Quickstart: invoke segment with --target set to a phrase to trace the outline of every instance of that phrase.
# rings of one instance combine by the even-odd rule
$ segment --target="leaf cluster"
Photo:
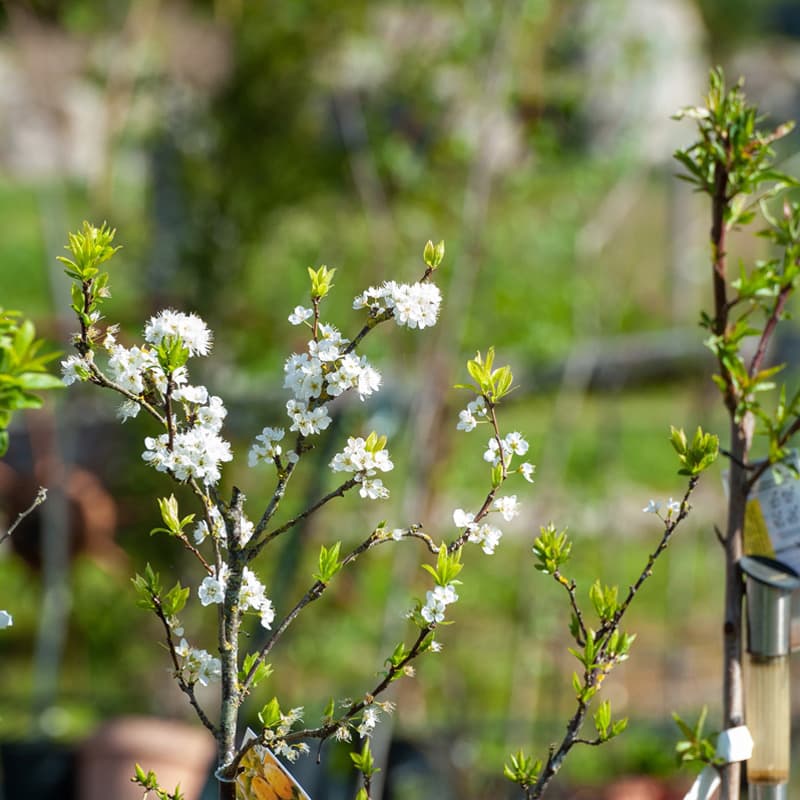
[[[316,270],[309,267],[308,272],[311,282],[311,297],[313,301],[317,302],[326,296],[329,292],[333,285],[332,282],[336,270],[335,268],[329,269],[326,265],[322,265]]]
[[[537,570],[546,574],[554,574],[559,571],[560,567],[570,559],[572,544],[567,537],[567,530],[558,531],[551,521],[548,525],[540,527],[540,536],[535,539],[533,546],[533,553],[539,561],[534,565]]]
[[[461,560],[461,547],[452,552],[448,552],[447,546],[443,542],[439,548],[436,567],[423,563],[422,568],[429,572],[439,586],[446,586],[454,583],[459,584],[461,582],[456,580],[463,567]]]
[[[63,387],[62,381],[46,372],[46,365],[58,356],[57,352],[41,353],[45,341],[36,338],[35,328],[32,322],[21,319],[20,312],[0,309],[0,458],[7,452],[9,440],[8,431],[13,412],[26,408],[39,408],[43,402],[36,392]]]
[[[678,471],[680,475],[697,476],[715,462],[719,454],[719,438],[713,434],[705,433],[699,426],[690,444],[684,430],[671,427],[670,442],[678,455],[682,468]]]
[[[628,724],[628,718],[623,718],[616,721],[612,721],[610,701],[605,700],[598,708],[593,717],[599,741],[606,742],[625,731]]]
[[[313,578],[323,584],[327,584],[340,569],[343,565],[343,561],[339,558],[341,542],[337,542],[329,548],[324,545],[321,546],[318,563],[318,572],[314,573]]]
[[[704,706],[694,726],[690,726],[677,713],[673,712],[672,717],[686,739],[677,742],[675,749],[677,758],[679,764],[685,764],[698,762],[709,765],[718,765],[724,762],[717,757],[714,742],[719,734],[713,732],[706,736],[702,735],[707,715],[707,707]]]
[[[166,527],[158,527],[151,530],[151,535],[161,532],[166,533],[171,536],[181,537],[184,536],[184,528],[193,522],[195,518],[195,514],[189,514],[181,518],[179,512],[178,501],[172,493],[169,498],[159,498],[157,502],[161,513],[162,519]]]
[[[98,228],[85,221],[80,232],[68,234],[68,243],[64,248],[70,252],[72,258],[61,256],[57,257],[65,266],[65,272],[74,282],[71,287],[72,309],[80,319],[83,349],[91,348],[98,334],[94,326],[99,317],[99,308],[103,300],[110,296],[108,285],[109,274],[100,270],[100,266],[109,260],[121,247],[111,246],[117,230],[109,228],[105,222]]]
[[[510,763],[504,764],[504,775],[511,781],[518,784],[524,789],[535,783],[542,769],[542,760],[534,760],[532,756],[526,756],[523,750],[521,749],[514,754],[510,754]]]
[[[754,193],[764,182],[774,182],[778,188],[795,185],[795,181],[772,168],[774,153],[770,144],[791,132],[794,123],[786,123],[768,132],[759,131],[758,126],[762,120],[755,107],[748,104],[744,93],[742,79],[730,88],[726,87],[723,69],[717,68],[710,72],[710,85],[705,107],[687,107],[676,113],[675,119],[689,118],[696,122],[699,139],[687,148],[675,152],[674,156],[687,172],[678,176],[694,185],[697,190],[713,196],[718,188],[717,182],[721,180],[726,183],[726,206],[724,221],[727,226],[746,224],[754,218],[755,211],[742,203],[730,203],[737,195]]]
[[[248,653],[244,658],[238,674],[238,679],[240,686],[244,685],[250,672],[255,667],[249,684],[250,688],[254,688],[262,681],[270,676],[273,672],[272,665],[259,660],[259,653]]]
[[[184,608],[190,593],[190,588],[181,586],[179,581],[170,589],[165,592],[160,579],[160,575],[154,571],[148,562],[143,575],[138,574],[131,580],[139,595],[137,606],[150,610],[156,611],[159,615],[167,618],[175,616]]]
[[[443,261],[445,253],[445,245],[443,240],[434,245],[432,241],[428,240],[424,248],[423,257],[425,264],[432,270],[437,269]]]
[[[467,368],[476,385],[457,384],[455,388],[462,388],[469,389],[482,396],[491,407],[512,390],[513,375],[508,364],[493,370],[495,354],[494,347],[489,347],[485,357],[478,351],[475,358],[468,361]]]
[[[158,782],[155,772],[151,770],[146,773],[138,763],[135,766],[135,774],[130,781],[145,789],[147,793],[154,791],[158,800],[184,800],[184,795],[180,790],[180,784],[178,784],[173,792],[169,792],[161,788]]]
[[[364,775],[368,780],[381,770],[375,766],[374,758],[371,752],[370,747],[369,739],[365,738],[363,746],[360,752],[351,752],[350,757],[356,769]]]

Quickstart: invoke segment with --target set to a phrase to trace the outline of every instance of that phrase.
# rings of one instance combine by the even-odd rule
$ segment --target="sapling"
[[[568,649],[580,664],[579,670],[573,673],[572,686],[575,696],[575,709],[560,741],[551,745],[545,759],[536,759],[520,750],[511,755],[504,769],[506,777],[520,786],[527,800],[542,798],[575,745],[600,746],[622,733],[628,725],[627,718],[613,719],[610,702],[606,700],[599,704],[593,714],[594,731],[587,737],[582,730],[591,709],[591,704],[610,672],[627,658],[636,635],[622,630],[623,619],[641,588],[652,575],[655,564],[667,549],[678,527],[689,515],[691,498],[702,472],[714,463],[718,454],[718,438],[699,429],[691,440],[680,430],[672,428],[670,440],[680,462],[679,473],[688,477],[688,485],[681,500],[671,499],[664,505],[652,499],[642,511],[656,515],[663,525],[662,536],[637,577],[622,598],[617,586],[603,585],[598,578],[589,589],[590,609],[585,608],[579,600],[576,582],[565,575],[563,569],[571,557],[572,545],[566,534],[551,523],[542,528],[533,545],[536,569],[552,577],[566,592],[571,613],[569,630],[576,646]],[[597,617],[596,628],[589,623],[591,612]]]
[[[427,243],[423,252],[424,270],[419,280],[409,285],[391,281],[369,288],[354,299],[353,308],[366,317],[350,340],[322,316],[323,305],[333,286],[334,268],[309,269],[310,305],[298,305],[288,318],[292,325],[307,327],[311,334],[304,352],[289,355],[284,368],[289,428],[269,425],[256,435],[247,457],[250,467],[271,471],[275,487],[264,508],[254,515],[237,487],[224,498],[220,488],[223,466],[235,457],[230,444],[222,435],[226,410],[221,398],[190,381],[189,360],[210,354],[213,334],[196,314],[164,309],[144,324],[144,343],[126,346],[119,342],[119,328],[104,321],[101,305],[108,295],[109,275],[101,267],[115,255],[114,230],[84,223],[82,230],[69,236],[66,273],[72,280],[72,307],[80,324],[73,340],[78,353],[62,361],[64,383],[85,382],[110,390],[123,398],[118,414],[124,420],[144,412],[153,422],[155,433],[145,438],[142,460],[174,482],[190,487],[196,508],[187,514],[172,494],[158,499],[163,532],[194,556],[201,576],[194,588],[165,580],[148,565],[134,580],[142,604],[160,619],[173,677],[204,726],[216,738],[219,797],[226,800],[249,793],[260,778],[249,769],[250,755],[268,749],[291,762],[309,749],[308,741],[363,739],[352,758],[363,779],[359,800],[369,800],[375,767],[368,741],[381,716],[394,706],[382,697],[395,680],[413,674],[413,662],[424,654],[440,651],[437,634],[458,594],[464,546],[472,542],[491,555],[503,534],[490,520],[498,514],[508,521],[520,513],[516,495],[499,494],[506,481],[518,476],[532,483],[534,466],[521,460],[529,446],[520,432],[503,433],[496,409],[512,388],[513,376],[508,366],[495,367],[493,349],[468,361],[472,383],[466,387],[474,396],[460,414],[457,427],[467,431],[483,425],[490,432],[484,456],[490,473],[489,486],[473,513],[458,508],[452,516],[457,532],[438,544],[418,522],[398,528],[379,522],[355,545],[330,540],[319,549],[318,567],[307,589],[289,608],[275,608],[257,572],[269,546],[335,499],[353,491],[369,502],[389,496],[382,476],[393,469],[386,436],[374,431],[364,436],[350,436],[328,465],[341,482],[299,514],[281,520],[278,513],[294,475],[332,419],[331,401],[345,393],[357,393],[363,401],[381,387],[381,375],[356,348],[380,324],[392,320],[400,326],[420,330],[435,325],[442,296],[431,278],[444,259],[444,244]],[[271,674],[270,654],[285,632],[306,608],[323,596],[340,571],[348,569],[372,548],[411,539],[419,541],[434,562],[422,564],[434,584],[407,614],[414,633],[391,649],[380,677],[355,699],[331,700],[316,725],[302,727],[303,708],[286,709],[275,696],[262,705],[256,737],[244,740],[240,726],[241,705]],[[205,648],[192,644],[179,616],[187,603],[195,598],[203,606],[217,606],[217,641]],[[269,633],[265,644],[249,652],[243,621],[251,616]],[[138,766],[133,781],[164,798],[172,797],[151,773]],[[198,700],[196,686],[214,683],[220,686],[218,708],[208,710]]]
[[[793,130],[790,122],[765,131],[759,128],[763,120],[745,98],[742,80],[727,88],[721,68],[712,71],[705,106],[687,107],[675,116],[695,122],[699,139],[674,155],[685,171],[680,176],[711,199],[710,251],[713,304],[710,312],[702,312],[701,324],[708,332],[706,343],[717,358],[718,372],[713,378],[721,393],[729,421],[729,445],[722,453],[729,459],[727,485],[727,523],[718,535],[724,550],[725,571],[723,705],[723,728],[744,724],[742,676],[742,624],[743,583],[738,564],[742,555],[746,504],[756,482],[771,465],[785,458],[793,438],[800,428],[800,390],[788,395],[785,385],[775,380],[783,365],[772,365],[767,360],[779,323],[787,317],[788,305],[800,277],[800,205],[785,199],[781,207],[773,199],[798,183],[775,168],[772,144]],[[770,244],[769,258],[730,269],[728,251],[728,234],[757,221],[766,226],[757,233]],[[740,770],[738,762],[721,766],[721,800],[739,800]],[[766,459],[754,460],[750,455],[755,433],[763,436]]]

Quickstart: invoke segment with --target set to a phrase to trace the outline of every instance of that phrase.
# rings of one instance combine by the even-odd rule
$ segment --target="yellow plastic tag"
[[[745,515],[744,538],[744,550],[747,555],[760,555],[774,557],[775,552],[758,498],[753,498],[747,502]]]

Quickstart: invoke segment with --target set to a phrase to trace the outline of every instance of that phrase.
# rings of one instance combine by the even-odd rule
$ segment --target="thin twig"
[[[20,513],[5,533],[0,538],[0,544],[10,537],[22,521],[47,499],[47,489],[44,487],[40,487],[34,500],[27,509]]]
[[[179,687],[187,696],[191,705],[195,710],[201,722],[212,734],[216,738],[218,734],[218,730],[210,720],[196,698],[194,690],[194,683],[187,682],[183,677],[174,643],[172,639],[172,633],[159,597],[153,596],[152,598],[156,614],[161,621],[165,631],[165,638],[175,671],[174,675]]]
[[[249,547],[247,553],[247,561],[251,560],[256,557],[267,543],[289,530],[302,520],[310,516],[325,505],[331,500],[337,497],[343,497],[345,493],[358,484],[355,477],[346,481],[334,490],[330,492],[300,514],[294,517],[266,535],[261,539]]]

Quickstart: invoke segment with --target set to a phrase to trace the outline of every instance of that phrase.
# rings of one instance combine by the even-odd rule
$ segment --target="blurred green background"
[[[280,615],[306,590],[319,543],[358,541],[383,517],[393,526],[421,520],[436,538],[453,535],[452,509],[475,506],[487,482],[482,435],[455,431],[465,359],[493,344],[521,385],[503,410],[502,425],[527,435],[538,480],[515,488],[525,508],[492,558],[471,550],[442,656],[420,661],[418,678],[396,684],[394,735],[438,744],[461,797],[498,797],[502,758],[521,744],[544,752],[570,712],[572,659],[565,651],[568,612],[556,586],[533,570],[532,539],[551,518],[576,539],[571,571],[585,593],[594,577],[627,587],[661,533],[657,521],[640,513],[647,500],[683,494],[667,435],[670,425],[726,431],[697,319],[709,296],[706,205],[675,178],[670,154],[693,136],[688,124],[668,119],[678,107],[699,102],[711,64],[746,77],[748,94],[774,123],[800,115],[800,8],[786,0],[662,0],[398,2],[33,0],[0,4],[0,304],[24,310],[59,348],[68,350],[67,282],[53,258],[82,219],[110,221],[124,247],[113,263],[108,316],[121,322],[125,342],[137,337],[147,315],[166,305],[199,312],[216,332],[215,351],[201,378],[231,409],[226,430],[241,457],[225,478],[246,490],[252,515],[270,494],[270,479],[245,467],[247,444],[262,426],[282,421],[282,361],[303,339],[285,318],[307,296],[307,266],[325,263],[338,269],[327,318],[352,333],[351,297],[383,279],[416,280],[426,239],[447,241],[447,258],[437,278],[445,297],[444,317],[433,331],[380,330],[365,349],[384,374],[386,389],[373,403],[344,405],[332,432],[296,481],[287,513],[318,496],[332,480],[323,467],[348,434],[383,429],[398,468],[391,476],[392,499],[380,508],[344,499],[264,557],[262,568]],[[0,476],[4,512],[10,520],[42,483],[54,488],[42,514],[0,551],[0,606],[13,612],[16,624],[0,636],[0,740],[40,735],[76,742],[106,717],[132,711],[190,717],[182,697],[169,683],[157,623],[137,609],[129,577],[148,561],[194,585],[199,576],[181,552],[147,532],[158,524],[155,497],[173,489],[138,458],[147,422],[115,423],[115,399],[75,386],[18,421]],[[703,479],[693,514],[634,608],[627,627],[639,634],[631,660],[612,677],[606,691],[616,712],[633,718],[628,732],[610,746],[573,754],[563,781],[598,786],[626,773],[674,775],[672,709],[691,717],[706,703],[719,719],[723,564],[712,526],[723,518],[721,467]],[[314,719],[330,697],[364,692],[405,627],[402,616],[427,585],[412,545],[377,550],[306,613],[275,650],[269,691]],[[194,604],[185,619],[194,643],[211,649],[213,614]],[[796,134],[779,155],[785,170],[798,175]],[[732,247],[743,258],[758,257],[760,244],[742,235]]]

